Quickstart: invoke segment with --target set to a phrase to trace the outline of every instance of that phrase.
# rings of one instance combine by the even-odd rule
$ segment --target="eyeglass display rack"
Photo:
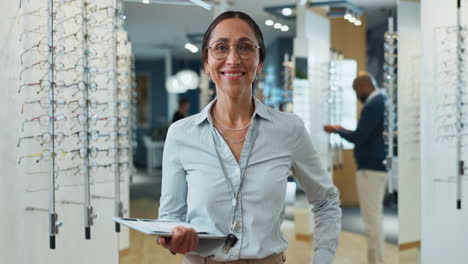
[[[406,162],[402,160],[407,158],[407,161],[412,163],[416,168],[420,161],[421,124],[420,111],[421,106],[420,99],[420,93],[421,79],[417,77],[421,75],[421,58],[420,54],[403,57],[404,55],[400,53],[400,60],[399,64],[403,65],[404,69],[400,68],[399,89],[399,93],[398,97],[400,98],[399,115],[400,119],[398,121],[400,126],[399,141],[399,146],[401,151],[400,162]],[[404,46],[400,41],[399,45]]]
[[[121,168],[123,164],[131,168],[133,139],[131,113],[135,113],[134,100],[130,100],[134,87],[128,88],[134,81],[130,60],[131,56],[131,46],[123,26],[123,6],[121,0],[113,1],[111,6],[99,7],[92,2],[84,0],[68,0],[60,1],[48,0],[47,7],[30,12],[24,12],[25,16],[32,14],[47,20],[46,30],[47,48],[47,67],[46,74],[37,82],[27,82],[23,79],[18,92],[24,87],[39,86],[38,95],[43,89],[47,89],[48,98],[44,104],[48,106],[48,113],[24,122],[23,127],[26,122],[38,121],[41,125],[41,118],[47,119],[48,131],[42,135],[36,136],[21,137],[18,142],[18,148],[22,139],[31,138],[41,139],[41,146],[46,143],[44,136],[49,135],[49,149],[40,153],[21,156],[18,162],[26,158],[37,158],[36,164],[43,160],[48,160],[48,188],[41,188],[27,192],[47,191],[49,194],[48,209],[29,206],[25,210],[47,212],[49,216],[49,249],[55,249],[58,230],[62,223],[58,221],[58,214],[56,208],[57,203],[63,204],[80,205],[84,206],[84,215],[85,239],[91,239],[91,227],[96,216],[93,212],[91,198],[98,199],[114,199],[114,216],[123,216],[125,211],[120,195],[120,184],[124,180]],[[69,107],[73,101],[79,106],[74,111],[81,108],[84,122],[80,122],[80,115],[76,115],[76,121],[82,125],[81,130],[77,132],[71,131],[77,124],[67,123],[74,126],[61,126],[62,131],[68,129],[70,133],[58,132],[56,123],[61,115],[57,115],[56,109],[68,103],[59,101],[58,96],[70,95],[63,90],[75,86],[81,93],[81,99],[68,102]],[[92,55],[93,47],[103,43],[113,43],[110,69],[102,72],[111,76],[107,81],[108,88],[96,89],[97,85],[92,76],[93,70],[99,68],[91,65],[98,57]],[[58,172],[63,173],[68,172],[83,173],[83,184],[70,184],[65,187],[83,187],[84,198],[82,202],[70,200],[57,200],[58,180]],[[115,168],[113,180],[108,182],[114,182],[114,196],[96,195],[91,193],[91,186],[98,183],[91,178],[91,169],[104,168]],[[89,31],[92,26],[88,23],[102,11],[109,12],[112,21],[112,34],[106,35],[99,41],[93,41],[92,35]],[[113,116],[98,119],[96,114],[91,115],[91,106],[97,110],[97,103],[91,99],[89,92],[96,92],[97,89],[111,94],[112,101],[103,103],[113,109]],[[57,165],[57,157],[71,156],[73,151],[77,153],[71,160],[79,154],[82,159],[82,164],[65,169],[60,169]],[[96,130],[91,130],[90,120],[114,120],[113,126],[107,134],[103,134]],[[114,149],[113,162],[99,165],[94,161],[92,165],[89,158],[101,151],[109,153]],[[60,146],[65,138],[71,138],[75,133],[79,140],[78,144],[82,143],[82,148],[70,151],[64,151]],[[59,53],[59,42],[71,36],[75,38],[79,44],[74,48],[65,52],[65,48]],[[107,149],[99,149],[91,145],[90,139],[95,131],[97,136],[93,140],[107,136],[108,140]],[[77,32],[70,34],[64,30],[59,37],[58,26],[68,29],[64,25],[66,21],[74,21],[81,28]],[[75,71],[76,75],[72,84],[66,84],[58,81],[57,74],[59,72],[65,76],[68,70]],[[21,63],[24,67],[20,74],[20,80],[26,70],[31,69],[40,63],[35,63],[25,67],[23,63],[23,57],[31,50],[41,45],[42,38],[38,43],[21,54]],[[78,60],[65,66],[67,59],[64,54],[69,55],[74,52],[81,53]],[[70,16],[62,8],[67,5],[79,8],[80,12]],[[40,26],[33,30],[27,29],[21,34],[20,40],[31,32],[42,34]],[[125,162],[120,159],[124,149],[128,149],[128,156]],[[120,41],[118,41],[118,33],[123,33]],[[69,97],[75,99],[77,92]],[[33,101],[42,104],[42,99]],[[44,172],[35,172],[30,174],[43,174]],[[116,232],[120,232],[120,227],[116,226]],[[118,75],[127,77],[119,80]],[[86,134],[85,138],[81,139],[81,134]],[[29,79],[36,79],[29,74]],[[105,60],[109,53],[103,55]],[[107,67],[101,65],[100,69]],[[128,115],[124,116],[126,110]]]
[[[457,14],[456,37],[457,66],[456,77],[456,99],[455,106],[463,106],[463,97],[464,93],[463,88],[463,73],[464,55],[466,51],[463,46],[462,38],[467,36],[462,36],[461,15],[461,1],[459,0],[457,2]],[[462,207],[461,201],[462,193],[462,178],[464,174],[464,168],[465,170],[464,162],[462,158],[462,143],[463,121],[464,115],[462,107],[456,107],[457,110],[456,115],[457,122],[456,125],[457,136],[456,137],[456,155],[457,169],[458,167],[456,178],[457,191],[456,202],[456,208],[460,210]]]
[[[384,41],[385,61],[383,69],[384,69],[384,76],[383,85],[388,97],[385,112],[385,122],[384,140],[388,151],[386,160],[384,162],[389,174],[389,189],[391,193],[393,190],[392,184],[393,166],[392,161],[396,155],[395,150],[395,143],[398,131],[397,124],[397,56],[397,43],[398,39],[397,34],[394,30],[394,17],[388,17],[388,30],[384,35]]]
[[[138,97],[136,77],[135,60],[135,58],[132,54],[131,59],[131,67],[130,71],[132,75],[131,82],[130,100],[131,104],[130,113],[131,120],[130,125],[131,123],[132,127],[130,130],[131,133],[130,138],[131,143],[132,147],[133,155],[129,155],[129,160],[132,162],[129,164],[133,164],[133,157],[137,148],[138,144],[137,137],[136,138],[137,133],[136,132],[138,127],[137,124],[137,117],[138,113],[136,108]],[[130,181],[132,180],[130,177]]]
[[[124,111],[120,111],[121,107],[125,102],[130,103],[132,89],[125,88],[130,86],[130,84],[133,80],[133,78],[117,78],[121,75],[126,76],[131,76],[131,59],[127,54],[128,49],[130,46],[126,32],[123,27],[123,4],[120,0],[117,4],[116,14],[114,20],[116,30],[114,30],[115,48],[116,53],[113,65],[116,76],[114,80],[116,88],[113,95],[115,104],[114,109],[114,115],[119,121]],[[121,175],[121,169],[119,164],[121,164],[119,152],[117,150],[114,155],[114,162],[117,164],[114,176],[114,217],[122,217],[124,213],[124,208],[121,199],[120,185]],[[116,150],[124,148],[120,143],[120,139],[116,136],[114,140],[114,146]],[[129,134],[129,143],[131,146],[131,136],[132,128],[130,120],[127,133]],[[115,122],[114,129],[119,135],[120,131],[119,122]],[[115,222],[115,231],[120,233],[120,225]],[[127,162],[131,161],[132,151],[128,151],[128,155]],[[129,91],[123,94],[125,98],[120,98],[119,91]],[[127,117],[131,119],[131,114],[127,112]]]
[[[447,146],[454,147],[455,153],[455,176],[439,177],[434,178],[434,182],[455,182],[456,186],[456,209],[462,210],[462,188],[466,166],[463,157],[466,138],[465,124],[466,120],[465,112],[466,94],[465,87],[468,74],[466,70],[468,61],[466,57],[467,44],[466,42],[468,27],[461,25],[461,2],[457,0],[456,17],[456,25],[439,27],[435,28],[436,46],[437,53],[436,62],[437,68],[436,81],[436,85],[444,88],[437,90],[437,94],[438,102],[436,115],[434,118],[437,134],[436,138],[437,142],[443,143]]]
[[[55,155],[52,156],[49,162],[49,246],[51,249],[55,249],[56,239],[55,239],[58,232],[59,226],[61,225],[58,221],[58,215],[55,209]],[[48,0],[48,30],[47,35],[48,43],[49,47],[54,47],[54,33],[53,35],[54,27],[53,13],[54,7],[53,0]],[[54,85],[51,85],[49,89],[49,99],[51,99],[51,103],[49,103],[49,109],[48,109],[50,120],[48,129],[51,134],[52,135],[55,135],[55,128],[54,123],[55,111],[53,103],[55,99],[54,96]],[[50,84],[54,83],[55,78],[54,73],[54,67],[50,67],[48,73],[48,79]],[[54,49],[49,49],[48,60],[50,65],[54,65]],[[53,154],[55,150],[55,141],[52,136],[52,140],[49,142],[49,147]]]
[[[120,168],[118,165],[120,160],[118,151],[115,151],[114,156],[114,160],[117,164],[114,176],[114,216],[120,217],[124,214],[121,214],[122,208],[122,204],[120,200]],[[114,55],[115,59],[113,62],[113,68],[116,75],[114,79],[114,87],[118,88],[113,92],[113,98],[114,102],[119,102],[119,96],[118,91],[120,82],[118,80],[117,75],[119,68],[118,61],[119,51],[118,53],[119,44],[117,40],[118,39],[116,29],[113,32],[113,39],[115,40],[114,49],[115,53]],[[115,105],[113,110],[113,114],[118,120],[119,114],[119,105]],[[116,150],[118,150],[120,146],[118,137],[116,137],[113,143]],[[113,20],[114,26],[118,30],[118,16],[116,15]],[[119,130],[119,126],[118,122],[114,122],[114,129],[118,134]],[[115,223],[115,231],[120,233],[120,225],[117,223]]]
[[[84,147],[88,152],[83,159],[84,173],[84,208],[85,230],[85,239],[91,239],[91,227],[93,224],[93,208],[91,204],[90,175],[89,165],[90,167],[90,141],[88,136],[84,141]],[[88,50],[90,45],[88,35],[88,7],[89,3],[84,0],[82,0],[82,30],[83,68],[82,76],[84,82],[89,86],[91,82],[89,57],[90,53]],[[90,127],[89,118],[90,114],[89,103],[88,103],[90,99],[88,86],[82,92],[83,99],[85,100],[84,115],[87,117],[82,129],[89,135],[90,131]]]
[[[327,93],[328,117],[327,124],[342,124],[343,120],[343,88],[341,82],[340,70],[338,66],[339,61],[343,60],[343,54],[338,50],[331,48],[330,51],[330,60],[328,66],[329,84]],[[330,158],[331,158],[330,165],[334,168],[343,168],[343,142],[341,137],[335,133],[331,133],[329,136],[329,145],[328,143]]]
[[[282,103],[281,101],[282,109],[280,110],[287,112],[293,112],[293,98],[292,100],[293,92],[292,93],[293,88],[294,66],[289,53],[285,53],[282,65],[283,67],[282,76],[283,74],[283,88]]]

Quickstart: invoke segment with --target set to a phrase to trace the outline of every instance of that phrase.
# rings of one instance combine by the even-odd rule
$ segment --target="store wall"
[[[167,92],[165,88],[165,68],[164,59],[150,60],[139,60],[137,59],[135,63],[135,68],[136,74],[144,74],[148,76],[150,81],[149,87],[150,89],[149,93],[150,98],[149,102],[150,106],[150,127],[160,125],[159,123],[166,121],[167,111],[167,100],[168,96]]]
[[[187,60],[177,59],[172,62],[173,68],[173,72],[174,74],[181,70],[187,69],[192,70],[198,74],[199,74],[202,69],[201,59],[199,60]],[[198,87],[197,89],[189,90],[184,93],[178,94],[179,98],[180,98],[184,97],[189,99],[190,103],[190,107],[188,113],[189,115],[193,115],[199,112],[200,107],[199,104],[199,94],[200,92]]]
[[[456,67],[457,63],[456,50],[456,37],[455,33],[457,14],[455,1],[423,0],[421,5],[422,56],[421,101],[421,218],[421,263],[427,264],[440,263],[449,263],[458,264],[467,263],[468,257],[468,227],[467,223],[468,215],[468,181],[466,175],[462,177],[462,190],[461,209],[457,209],[457,185],[455,180],[458,170],[457,165],[456,148],[453,113],[457,109],[453,98],[461,98],[456,93]],[[468,24],[468,2],[459,0],[462,4],[461,22],[465,28]],[[467,161],[468,155],[466,148],[466,137],[463,136],[462,160]],[[463,94],[464,99],[467,92],[465,84]],[[467,63],[465,55],[464,66],[466,70]],[[467,47],[465,40],[464,45],[465,52]],[[465,70],[464,79],[468,75]]]
[[[166,127],[170,124],[170,120],[167,119],[168,113],[167,114],[168,105],[167,107],[168,93],[165,86],[166,77],[165,74],[165,63],[164,59],[145,60],[141,59],[137,59],[135,64],[136,74],[144,74],[149,77],[150,83],[148,86],[150,90],[148,94],[150,98],[148,101],[150,105],[149,108],[150,123],[144,127],[139,126],[137,130],[137,138],[138,144],[134,158],[135,165],[138,167],[146,167],[146,149],[143,140],[144,135],[152,136],[154,129]],[[174,59],[172,62],[172,71],[174,74],[183,69],[191,69],[198,73],[200,73],[201,65],[199,60],[190,60]],[[189,116],[199,112],[199,89],[194,89],[178,95],[179,97],[187,97],[190,102]]]
[[[322,163],[326,169],[328,166],[328,135],[323,129],[323,125],[327,123],[328,119],[327,95],[328,91],[328,65],[330,57],[330,22],[328,18],[310,9],[305,9],[300,7],[298,16],[296,29],[297,35],[294,41],[294,55],[296,59],[296,64],[298,58],[306,58],[307,70],[307,79],[302,80],[295,78],[293,95],[294,113],[303,119],[305,126],[313,140],[314,146],[322,159]]]
[[[165,68],[164,59],[154,60],[142,60],[136,59],[135,66],[136,75],[143,74],[149,78],[149,83],[148,88],[150,88],[148,94],[150,98],[148,101],[149,105],[149,112],[150,121],[147,127],[138,126],[136,132],[137,146],[134,157],[134,162],[136,167],[144,167],[146,164],[146,149],[143,140],[143,136],[147,135],[151,135],[154,127],[161,126],[167,122],[167,93],[165,87]]]
[[[25,210],[30,206],[42,209],[48,209],[48,191],[37,190],[48,186],[48,175],[40,172],[47,171],[47,162],[35,163],[32,159],[18,166],[18,158],[23,155],[41,152],[47,147],[41,147],[33,140],[17,148],[18,137],[41,134],[45,130],[29,123],[22,134],[21,129],[23,120],[42,113],[42,111],[21,113],[22,103],[36,96],[36,92],[16,92],[21,83],[37,80],[31,72],[26,73],[20,81],[19,74],[21,70],[20,57],[27,44],[32,42],[25,39],[19,43],[20,34],[26,29],[37,25],[26,24],[20,15],[24,13],[26,5],[35,5],[35,9],[47,1],[22,1],[22,8],[19,8],[19,1],[0,1],[0,8],[4,14],[0,19],[0,38],[2,42],[0,52],[0,77],[2,88],[0,120],[2,127],[0,131],[0,188],[0,210],[2,215],[0,222],[2,229],[0,241],[0,254],[2,263],[27,264],[25,263],[46,264],[118,263],[119,248],[129,241],[114,232],[114,224],[111,218],[114,214],[114,201],[110,199],[93,199],[93,207],[97,217],[91,229],[91,240],[84,240],[84,227],[83,204],[56,204],[56,210],[62,225],[57,236],[55,250],[49,250],[49,221],[47,212]],[[56,176],[61,187],[57,190],[56,201],[82,202],[83,198],[82,188],[66,188],[66,184],[81,184],[82,178],[78,176],[73,177],[63,171]],[[92,194],[112,197],[114,184],[108,183],[94,186]],[[95,179],[102,179],[110,175],[101,172],[94,174]],[[63,169],[73,165],[64,161],[58,164]],[[31,61],[40,61],[41,57],[27,55]],[[128,234],[128,230],[123,229],[121,235]],[[72,146],[63,146],[69,151]],[[122,189],[124,199],[126,190]],[[108,98],[96,98],[101,101]]]
[[[383,79],[384,51],[384,40],[383,36],[388,30],[388,23],[386,19],[382,24],[376,25],[372,28],[368,29],[366,38],[368,43],[371,44],[367,46],[366,57],[367,62],[366,65],[366,70],[373,75],[377,82],[379,87],[383,88]]]
[[[265,75],[264,86],[263,91],[263,95],[269,96],[269,98],[265,98],[264,102],[268,105],[273,107],[278,108],[282,100],[284,81],[283,75],[284,69],[283,65],[284,59],[284,55],[288,53],[291,60],[293,53],[293,39],[288,37],[280,37],[271,42],[266,48],[267,54],[262,70]]]
[[[331,47],[341,50],[345,59],[351,59],[356,60],[358,71],[366,70],[366,30],[366,16],[361,16],[362,26],[356,26],[341,18],[331,19],[330,34]],[[342,168],[335,168],[333,173],[334,183],[340,191],[340,198],[343,206],[358,206],[358,201],[356,185],[355,186],[356,178],[355,173],[356,167],[352,150],[344,150],[343,153],[344,160]],[[358,112],[360,112],[361,107],[359,102],[358,108]]]
[[[398,164],[399,178],[399,204],[398,208],[399,222],[399,238],[400,248],[405,248],[417,246],[420,239],[421,216],[420,218],[421,198],[420,139],[419,114],[420,108],[421,46],[420,3],[412,1],[399,0],[398,5],[398,110],[398,138],[399,160]]]
[[[366,38],[367,30],[367,20],[365,14],[361,17],[362,25],[360,26],[356,26],[342,18],[337,18],[329,20],[331,24],[330,35],[331,47],[335,48],[342,51],[344,58],[349,59],[353,59],[357,61],[358,67],[358,71],[365,71],[366,67],[367,37]]]

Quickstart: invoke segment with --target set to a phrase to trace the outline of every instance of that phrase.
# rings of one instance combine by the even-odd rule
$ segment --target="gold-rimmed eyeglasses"
[[[260,46],[258,45],[254,45],[254,43],[248,42],[248,41],[240,43],[236,45],[231,45],[226,42],[222,41],[217,41],[207,48],[210,50],[213,57],[218,60],[222,60],[227,58],[230,53],[231,49],[230,46],[235,46],[236,48],[237,53],[242,59],[247,60],[253,58],[256,54],[256,50],[260,48]]]
[[[42,152],[28,155],[21,156],[18,160],[18,164],[22,164],[21,163],[24,158],[37,158],[36,163],[38,163],[42,160],[48,161],[49,160],[53,158],[51,157],[55,157],[59,159],[63,159],[64,157],[68,152],[63,150],[64,149],[59,149],[54,152],[52,152],[48,149],[47,149]]]

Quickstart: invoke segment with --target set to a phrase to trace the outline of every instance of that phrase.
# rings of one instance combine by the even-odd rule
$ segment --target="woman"
[[[164,149],[162,194],[160,202],[159,219],[184,221],[212,232],[226,234],[229,240],[199,240],[196,232],[192,229],[181,227],[174,228],[172,239],[158,238],[159,244],[173,252],[187,254],[183,263],[238,263],[242,260],[251,260],[247,263],[284,263],[284,251],[287,247],[287,242],[279,229],[284,217],[284,200],[288,176],[290,169],[306,191],[309,202],[314,205],[315,221],[315,263],[332,263],[337,245],[340,228],[341,213],[337,190],[320,164],[320,160],[300,119],[295,115],[276,111],[267,107],[252,96],[252,84],[261,71],[265,55],[263,36],[257,24],[246,13],[229,11],[217,17],[207,29],[202,46],[204,69],[216,87],[217,98],[198,114],[174,123],[169,130]]]

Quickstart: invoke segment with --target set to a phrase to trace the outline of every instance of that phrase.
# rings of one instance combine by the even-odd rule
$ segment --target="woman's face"
[[[253,57],[246,59],[241,58],[237,51],[238,47],[244,51],[249,47],[253,47],[259,44],[255,36],[254,32],[248,24],[242,20],[237,18],[233,18],[224,20],[218,24],[212,32],[210,40],[208,44],[211,48],[208,52],[207,60],[204,63],[205,70],[209,75],[215,84],[218,95],[224,94],[231,97],[240,97],[247,94],[249,97],[251,94],[251,87],[256,75],[261,72],[262,65],[259,61],[259,50],[254,48],[255,55]],[[230,51],[226,58],[222,59],[216,59],[213,55],[211,50],[218,46],[218,50],[228,47]],[[241,45],[239,46],[231,46],[233,45]]]

